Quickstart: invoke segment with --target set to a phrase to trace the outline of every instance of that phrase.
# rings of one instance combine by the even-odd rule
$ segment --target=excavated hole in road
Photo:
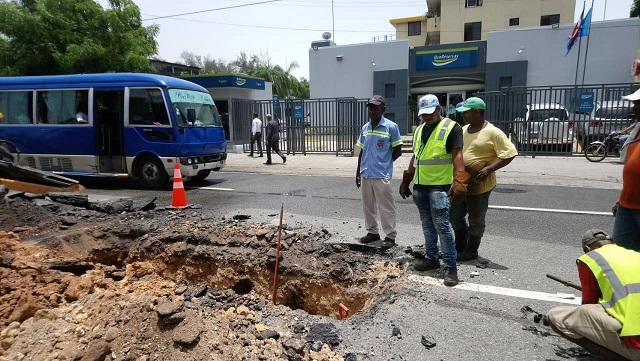
[[[203,283],[220,290],[231,289],[238,294],[247,294],[253,291],[271,302],[275,266],[273,261],[257,265],[240,256],[236,259],[228,259],[222,262],[211,257],[193,256],[176,256],[175,254],[143,252],[130,252],[126,250],[96,249],[86,261],[112,266],[123,271],[128,264],[135,262],[149,262],[155,269],[162,270],[160,276],[173,282],[186,281],[192,286]],[[311,314],[339,318],[340,303],[349,309],[347,318],[362,310],[368,301],[382,290],[372,286],[372,282],[365,277],[353,278],[349,281],[339,282],[325,274],[300,275],[299,268],[286,268],[281,263],[279,268],[276,304],[287,306],[292,309],[301,309]],[[225,252],[219,248],[216,252]]]

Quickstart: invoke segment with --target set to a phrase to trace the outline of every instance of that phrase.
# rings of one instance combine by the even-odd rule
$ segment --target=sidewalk
[[[597,163],[590,162],[582,156],[564,157],[532,156],[518,156],[506,167],[497,172],[498,184],[531,185],[562,186],[609,189],[622,189],[622,165],[617,158],[611,157]],[[287,155],[287,163],[283,165],[279,156],[272,154],[273,165],[263,165],[267,158],[248,157],[246,153],[229,153],[226,166],[222,170],[228,172],[246,172],[266,174],[321,175],[340,177],[354,177],[357,164],[357,157],[339,156],[332,154],[311,154],[303,155],[299,153]],[[394,164],[394,179],[399,180],[411,157],[409,153],[404,153]]]

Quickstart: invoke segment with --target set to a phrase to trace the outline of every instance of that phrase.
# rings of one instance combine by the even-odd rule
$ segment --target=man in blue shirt
[[[402,153],[401,147],[402,141],[397,124],[384,117],[385,105],[385,99],[379,95],[373,95],[367,104],[370,121],[363,126],[356,146],[361,148],[358,158],[358,164],[356,174],[356,186],[361,189],[364,215],[367,234],[358,240],[362,243],[369,243],[379,241],[380,237],[376,217],[379,211],[382,229],[385,234],[384,241],[380,244],[380,248],[387,249],[395,246],[396,230],[396,212],[395,203],[390,185],[393,171],[393,163]]]

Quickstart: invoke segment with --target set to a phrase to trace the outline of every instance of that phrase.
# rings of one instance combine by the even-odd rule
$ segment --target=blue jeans
[[[612,235],[614,242],[618,245],[624,248],[640,252],[640,210],[626,208],[621,205],[619,205],[616,213]]]
[[[449,219],[449,212],[450,204],[447,192],[435,190],[424,190],[414,187],[413,192],[413,200],[419,211],[425,242],[425,257],[432,260],[438,260],[438,237],[440,240],[440,245],[443,255],[443,262],[445,267],[456,267],[456,263],[457,253],[455,247],[455,242]]]
[[[454,230],[459,231],[464,230],[468,230],[469,234],[478,237],[482,237],[484,233],[486,225],[485,219],[488,208],[491,191],[489,191],[484,193],[475,195],[467,195],[465,201],[451,205],[450,216],[451,224]],[[466,217],[468,213],[468,225]]]

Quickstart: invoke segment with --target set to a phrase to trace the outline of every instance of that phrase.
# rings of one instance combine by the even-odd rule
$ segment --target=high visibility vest
[[[457,124],[449,118],[443,118],[438,124],[429,137],[425,145],[422,140],[422,132],[424,128],[424,123],[419,126],[414,133],[413,140],[414,166],[416,170],[414,174],[413,183],[421,185],[450,185],[453,181],[453,163],[452,154],[446,152],[446,141],[448,136]]]
[[[619,335],[623,337],[640,335],[640,253],[612,244],[607,244],[582,256],[578,259],[590,268],[596,279],[602,295],[598,302],[608,314],[618,320],[623,325]]]

